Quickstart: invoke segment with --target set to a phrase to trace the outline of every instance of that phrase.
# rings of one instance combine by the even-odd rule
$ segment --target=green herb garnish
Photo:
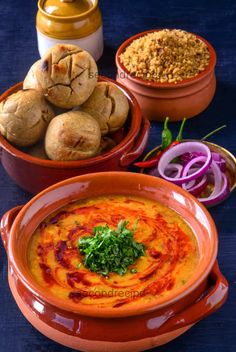
[[[94,227],[93,232],[94,236],[88,236],[80,238],[78,243],[78,247],[81,253],[84,254],[83,265],[91,271],[96,272],[107,277],[112,271],[122,276],[127,272],[129,265],[134,264],[139,257],[145,255],[145,246],[141,243],[136,242],[133,237],[137,224],[136,220],[133,230],[127,229],[128,221],[120,221],[116,230],[110,229],[108,225]]]
[[[129,271],[133,274],[137,273],[137,269],[134,268]]]

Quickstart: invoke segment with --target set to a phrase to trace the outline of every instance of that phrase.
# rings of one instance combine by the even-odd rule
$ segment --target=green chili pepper
[[[164,150],[171,144],[172,140],[172,134],[170,130],[168,129],[167,124],[168,126],[169,117],[166,117],[164,124],[164,128],[162,132],[162,145],[161,149]]]
[[[184,118],[181,124],[179,132],[177,137],[176,140],[177,141],[181,142],[182,140],[182,136],[183,130],[186,120],[186,118]]]

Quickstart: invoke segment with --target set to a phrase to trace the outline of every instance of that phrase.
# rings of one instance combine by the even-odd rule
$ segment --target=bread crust
[[[129,105],[128,100],[122,91],[113,84],[109,82],[98,82],[92,94],[89,98],[81,107],[82,110],[88,113],[95,118],[98,122],[100,126],[102,135],[106,135],[119,129],[123,126],[128,116],[129,109]]]
[[[60,160],[65,161],[86,159],[94,156],[98,153],[101,141],[101,133],[99,125],[95,119],[87,113],[79,111],[69,111],[69,112],[56,116],[50,123],[47,130],[45,138],[45,149],[48,156],[51,160]]]
[[[34,64],[29,71],[24,81],[24,88],[34,88],[42,91],[48,101],[60,108],[70,109],[85,102],[93,92],[98,78],[98,69],[95,61],[89,53],[78,46],[66,44],[58,44],[50,49],[43,57],[43,58]]]
[[[54,112],[50,105],[46,101],[41,93],[38,91],[29,89],[31,90],[19,90],[18,92],[11,95],[6,99],[0,103],[0,132],[8,141],[18,146],[29,146],[34,144],[40,140],[45,135],[46,129],[49,123],[54,116]]]

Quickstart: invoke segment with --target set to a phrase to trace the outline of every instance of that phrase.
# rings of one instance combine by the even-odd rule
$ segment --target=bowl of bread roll
[[[112,79],[98,75],[98,69],[95,61],[88,52],[75,45],[59,44],[50,49],[43,57],[32,65],[23,82],[18,83],[3,93],[0,97],[0,132],[1,162],[6,171],[15,182],[24,189],[34,194],[55,183],[71,177],[87,173],[103,171],[125,171],[143,152],[147,143],[150,125],[147,119],[142,117],[139,105],[134,97],[127,89]]]

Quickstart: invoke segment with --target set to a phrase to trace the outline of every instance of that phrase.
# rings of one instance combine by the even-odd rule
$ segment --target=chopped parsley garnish
[[[134,268],[129,271],[133,274],[137,273],[137,269]]]
[[[92,271],[102,275],[107,276],[112,272],[117,273],[122,276],[127,272],[128,266],[135,263],[138,258],[145,255],[145,246],[141,243],[136,242],[133,237],[137,224],[137,220],[132,230],[127,229],[128,221],[120,221],[116,230],[110,229],[108,225],[102,226],[98,226],[93,229],[93,236],[80,237],[78,244],[78,247],[81,253],[84,254],[83,263],[85,267]]]

